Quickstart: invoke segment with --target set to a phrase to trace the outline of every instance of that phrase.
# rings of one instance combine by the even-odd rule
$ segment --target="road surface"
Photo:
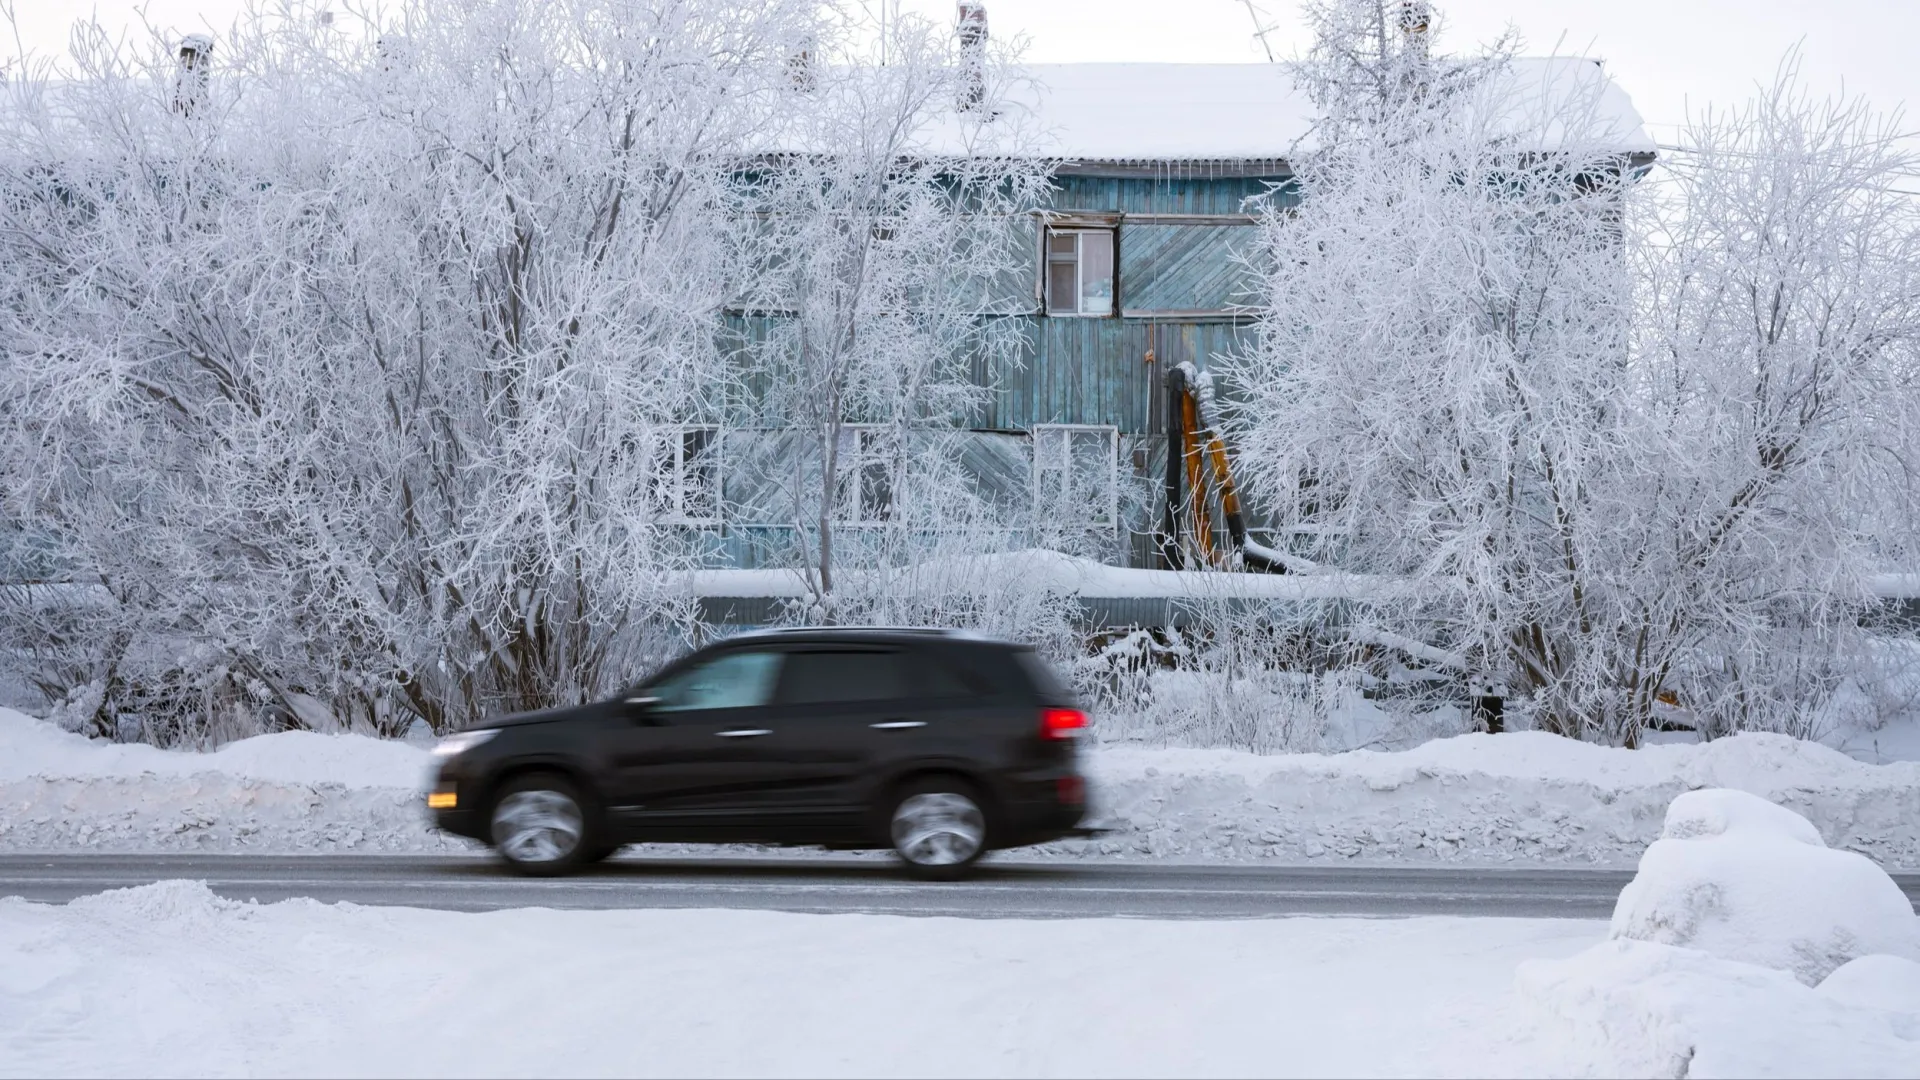
[[[881,860],[807,858],[690,860],[635,857],[619,858],[580,876],[555,880],[519,879],[483,857],[175,855],[0,855],[0,895],[57,903],[99,891],[176,878],[203,880],[220,896],[269,902],[293,898],[472,911],[534,906],[581,909],[652,908],[743,908],[826,913],[853,912],[998,918],[1139,917],[1150,918],[1249,918],[1294,915],[1400,916],[1423,914],[1606,918],[1630,872],[1594,869],[1216,865],[988,862],[970,882],[938,884],[907,881]],[[1895,875],[1910,897],[1920,897],[1920,874]]]

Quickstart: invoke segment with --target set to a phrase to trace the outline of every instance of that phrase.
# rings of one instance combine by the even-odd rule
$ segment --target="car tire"
[[[489,835],[495,851],[510,869],[528,876],[553,876],[574,872],[592,860],[592,854],[602,849],[590,835],[594,825],[589,804],[572,781],[559,773],[541,772],[514,777],[499,789],[489,813]]]
[[[897,859],[910,875],[925,880],[951,881],[967,876],[986,852],[989,822],[985,801],[975,786],[954,775],[934,775],[912,781],[898,789],[890,801],[886,818],[888,835]]]

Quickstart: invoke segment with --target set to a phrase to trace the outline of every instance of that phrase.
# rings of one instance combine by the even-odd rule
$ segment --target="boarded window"
[[[1254,226],[1131,224],[1125,225],[1122,249],[1122,309],[1126,312],[1220,312],[1249,301],[1249,271],[1240,261],[1258,235]]]

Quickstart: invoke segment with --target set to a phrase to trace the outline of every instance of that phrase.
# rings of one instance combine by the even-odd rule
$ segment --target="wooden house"
[[[1027,272],[1019,362],[976,366],[971,377],[984,389],[985,405],[967,420],[960,454],[964,470],[1005,513],[1013,547],[1053,547],[1113,565],[1148,568],[1166,565],[1157,537],[1165,498],[1160,480],[1167,460],[1166,372],[1186,361],[1203,371],[1252,333],[1249,254],[1257,227],[1255,199],[1286,206],[1296,200],[1286,155],[1310,133],[1307,105],[1279,64],[1039,64],[1026,69],[1028,91],[1013,106],[1027,111],[1047,135],[1049,157],[1060,159]],[[704,515],[688,518],[711,538],[709,565],[747,569],[791,565],[796,546],[790,506],[771,492],[758,490],[751,458],[779,459],[799,449],[716,429],[691,433],[676,462]],[[1622,153],[1650,160],[1653,149],[1630,102],[1593,60],[1567,58],[1517,61],[1512,74],[1518,99],[1589,91],[1618,130]],[[1255,512],[1249,521],[1254,539],[1272,545]],[[846,527],[871,524],[857,505]]]

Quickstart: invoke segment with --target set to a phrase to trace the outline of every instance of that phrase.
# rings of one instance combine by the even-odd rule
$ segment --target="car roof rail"
[[[948,628],[874,625],[812,625],[808,626],[770,627],[751,630],[746,634],[765,635],[811,633],[862,632],[900,633],[951,636],[960,632]]]

